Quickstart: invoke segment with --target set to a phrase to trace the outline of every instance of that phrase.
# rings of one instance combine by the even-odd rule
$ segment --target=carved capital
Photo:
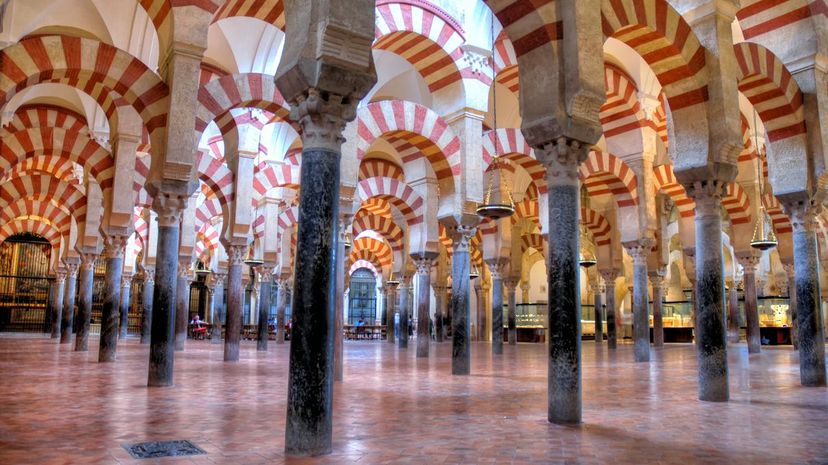
[[[624,248],[626,249],[633,259],[633,263],[636,265],[646,265],[648,256],[655,245],[655,240],[651,238],[642,238],[637,241],[629,242],[623,244]]]
[[[344,139],[342,133],[347,123],[356,117],[356,100],[348,98],[335,94],[324,94],[315,88],[310,88],[302,95],[298,96],[291,108],[290,115],[293,120],[298,122],[302,129],[303,150],[320,149],[339,153]]]
[[[155,268],[151,268],[145,267],[144,270],[144,276],[145,284],[150,284],[154,283],[155,272]]]
[[[80,255],[81,259],[80,269],[84,271],[93,270],[95,266],[98,255],[91,253],[84,253]]]
[[[123,275],[121,279],[121,286],[123,289],[127,289],[131,288],[132,279],[132,275]]]
[[[820,212],[821,208],[808,199],[801,201],[782,202],[782,206],[784,211],[788,216],[794,232],[806,231],[811,232],[815,231],[817,226],[817,217]]]
[[[695,201],[696,205],[696,216],[703,216],[720,215],[721,202],[728,183],[720,180],[712,180],[708,181],[697,181],[684,185],[687,195]]]
[[[158,220],[159,226],[164,227],[177,226],[180,222],[182,213],[186,209],[189,198],[188,195],[169,193],[158,191],[153,198],[152,209],[156,212]]]
[[[231,245],[225,248],[228,256],[228,262],[229,266],[234,266],[242,264],[247,253],[248,247],[243,245]]]
[[[738,255],[737,258],[738,263],[742,266],[745,274],[755,274],[760,261],[760,256],[752,254],[747,254],[743,255]]]
[[[665,279],[663,275],[652,275],[649,277],[653,290],[659,289],[663,290],[665,286]]]
[[[257,269],[257,271],[259,282],[272,282],[274,278],[273,273],[274,267],[266,265],[263,265]]]
[[[538,160],[543,164],[547,171],[547,178],[549,182],[559,181],[578,182],[578,170],[580,165],[587,157],[589,150],[589,146],[578,141],[561,137],[551,143],[535,149]]]
[[[447,231],[453,242],[453,246],[454,252],[468,252],[471,239],[476,233],[476,227],[459,224],[448,227]]]
[[[503,258],[494,259],[486,260],[490,272],[493,280],[498,279],[503,279],[504,275],[507,271],[509,266],[510,260]]]
[[[177,270],[177,278],[182,279],[192,280],[192,274],[190,268],[190,260],[179,260]]]
[[[57,271],[55,274],[55,278],[58,285],[62,285],[64,283],[67,276],[67,272],[65,271]]]
[[[616,280],[619,275],[619,271],[610,269],[611,270],[601,270],[599,271],[604,281],[605,286],[612,287],[614,288]]]
[[[129,236],[117,235],[108,235],[104,237],[105,246],[104,249],[104,255],[109,258],[124,258],[125,250]]]
[[[431,270],[434,265],[434,258],[429,256],[424,256],[422,257],[412,257],[416,268],[416,274],[422,276],[426,276],[430,275]]]

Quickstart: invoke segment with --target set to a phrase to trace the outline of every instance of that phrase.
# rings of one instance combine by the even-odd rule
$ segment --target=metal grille
[[[26,234],[13,236],[0,245],[0,331],[47,332],[50,328],[50,320],[47,310],[48,295],[51,280],[47,276],[51,246],[44,240],[35,236]]]

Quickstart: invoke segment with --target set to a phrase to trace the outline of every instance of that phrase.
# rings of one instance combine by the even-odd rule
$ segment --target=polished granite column
[[[548,421],[552,423],[572,424],[581,422],[582,414],[581,345],[581,317],[578,255],[579,250],[580,185],[577,168],[587,155],[589,149],[576,141],[561,138],[543,147],[535,147],[536,155],[545,167],[548,190],[548,224],[544,225],[549,237],[547,254],[548,304],[548,378],[547,382],[548,406]]]
[[[411,285],[411,276],[403,276],[400,281],[399,292],[399,299],[400,305],[399,316],[400,314],[398,347],[405,350],[408,346],[409,338],[409,288]]]
[[[221,344],[222,338],[222,329],[224,325],[224,321],[226,310],[224,306],[224,296],[226,285],[226,273],[222,273],[214,272],[212,277],[214,283],[213,306],[213,310],[211,322],[211,344]]]
[[[648,305],[648,281],[647,258],[652,249],[653,241],[647,237],[630,244],[624,244],[633,261],[633,297],[632,301],[634,352],[636,362],[648,362],[650,358],[650,347]]]
[[[738,288],[739,282],[734,280],[731,283],[728,294],[728,303],[729,311],[727,337],[729,343],[738,343],[740,339],[739,331],[740,327],[739,321],[738,302]]]
[[[65,263],[67,270],[67,277],[65,281],[64,303],[61,318],[61,333],[60,344],[67,344],[71,341],[75,304],[75,300],[77,285],[77,277],[79,269],[79,263],[76,258],[71,260],[67,259]]]
[[[185,347],[188,334],[190,295],[190,285],[192,280],[191,265],[190,259],[179,257],[177,272],[176,289],[175,340],[175,351],[183,351]]]
[[[790,218],[793,229],[794,263],[795,270],[796,300],[800,370],[800,381],[803,386],[826,386],[825,348],[824,327],[820,298],[819,271],[816,232],[817,225],[816,212],[809,202],[785,203],[783,205]]]
[[[284,344],[286,335],[285,332],[285,327],[286,323],[285,318],[290,284],[288,278],[283,277],[275,282],[278,288],[277,295],[277,314],[276,319],[277,325],[276,344]]]
[[[271,306],[271,300],[273,276],[273,267],[264,265],[257,270],[259,276],[260,288],[258,307],[257,349],[257,351],[267,351],[268,347],[269,331],[268,319]]]
[[[430,337],[429,331],[430,311],[430,291],[431,285],[430,281],[431,271],[437,254],[432,252],[424,252],[412,257],[416,266],[417,284],[417,345],[416,356],[420,358],[429,357]]]
[[[140,344],[150,344],[151,340],[153,306],[155,266],[145,266],[143,270],[144,280],[142,296],[142,323]]]
[[[749,354],[756,354],[761,352],[761,340],[756,281],[756,271],[759,265],[760,257],[751,253],[752,254],[738,256],[738,262],[742,266],[744,274],[743,280],[744,292],[744,307],[746,322],[746,337]]]
[[[487,341],[489,336],[486,333],[486,318],[485,301],[488,296],[489,285],[485,282],[481,282],[482,278],[474,279],[474,290],[476,298],[477,307],[476,311],[477,319],[476,327],[478,331],[472,336],[472,340]]]
[[[66,274],[65,270],[58,270],[55,274],[55,279],[53,285],[53,294],[51,295],[52,305],[52,318],[51,339],[59,339],[61,335],[62,316],[64,304],[63,300],[65,286]]]
[[[123,275],[121,283],[120,315],[119,330],[119,338],[125,340],[128,335],[128,322],[129,310],[131,302],[131,291],[132,275]]]
[[[148,374],[148,387],[172,386],[173,382],[175,335],[176,298],[178,270],[178,258],[181,215],[187,205],[189,195],[163,192],[155,192],[152,208],[157,214],[158,227],[157,240],[157,249],[152,301],[151,322],[151,335]]]
[[[685,186],[689,195],[696,201],[695,234],[696,250],[695,254],[696,290],[695,295],[696,309],[696,325],[699,371],[699,399],[705,401],[727,401],[729,397],[726,334],[723,308],[724,290],[722,240],[721,199],[727,183],[719,181],[698,181],[690,186]]]
[[[600,276],[598,276],[596,272],[596,278],[593,286],[594,292],[594,306],[595,344],[601,344],[604,339],[603,316],[602,310],[604,298],[603,298],[606,288]]]
[[[607,344],[608,349],[615,349],[617,346],[617,334],[616,311],[616,280],[618,276],[618,271],[614,270],[600,270],[605,285],[606,305]]]
[[[503,280],[509,261],[506,259],[494,259],[487,261],[492,279],[492,327],[491,331],[492,343],[492,354],[503,354],[503,291],[504,285]]]
[[[115,362],[120,320],[121,286],[124,255],[128,237],[111,235],[107,237],[104,251],[106,258],[106,273],[104,279],[104,298],[102,311],[99,352],[98,362]]]
[[[655,274],[650,276],[650,281],[652,286],[653,316],[653,347],[664,347],[664,333],[662,309],[663,309],[664,281],[664,276],[665,272],[660,271]]]
[[[352,244],[349,243],[347,233],[352,220],[353,216],[347,213],[339,215],[338,222],[337,237],[335,259],[335,284],[336,288],[335,295],[334,334],[334,381],[339,382],[343,380],[344,372],[344,309],[345,291],[347,287],[346,280],[347,270],[347,251],[349,251]]]
[[[791,324],[791,338],[794,351],[798,351],[798,334],[797,311],[796,290],[795,267],[794,263],[785,263],[783,267],[787,275],[787,293],[789,297],[789,305]]]
[[[385,284],[386,294],[385,304],[386,306],[386,328],[387,342],[393,344],[395,343],[395,317],[396,289],[399,283],[392,283],[394,282]]]
[[[461,224],[447,228],[453,242],[452,269],[451,321],[453,334],[452,341],[452,375],[470,375],[471,328],[470,313],[470,257],[469,250],[471,238],[476,234],[476,227]]]
[[[77,330],[74,351],[88,351],[89,335],[91,327],[91,320],[93,293],[95,262],[98,256],[91,253],[81,254],[81,261],[79,281],[79,294],[77,322]]]
[[[239,360],[239,353],[243,315],[243,301],[244,291],[242,281],[243,262],[248,247],[240,245],[231,245],[225,248],[228,256],[227,291],[227,309],[225,327],[224,361],[235,362]]]
[[[56,338],[53,328],[56,326],[55,321],[55,317],[56,315],[54,302],[56,289],[57,287],[55,274],[51,274],[51,269],[47,277],[49,285],[46,299],[46,303],[44,311],[43,322],[45,331],[51,334],[50,338]]]
[[[507,293],[507,300],[508,304],[507,317],[508,341],[508,345],[517,345],[516,305],[516,289],[519,283],[519,279],[511,278],[505,280],[504,283]]]
[[[443,323],[443,314],[444,316],[443,308],[445,304],[445,286],[434,286],[435,300],[436,307],[435,311],[434,322],[435,342],[442,343],[445,337]]]

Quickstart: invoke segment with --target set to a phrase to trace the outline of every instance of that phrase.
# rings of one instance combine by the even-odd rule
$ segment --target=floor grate
[[[156,441],[133,444],[127,444],[122,446],[128,451],[132,457],[140,459],[147,458],[152,458],[195,455],[206,454],[206,452],[189,441],[185,440],[174,440],[172,441]]]

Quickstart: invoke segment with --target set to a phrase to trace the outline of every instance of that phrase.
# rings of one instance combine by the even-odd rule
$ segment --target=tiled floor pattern
[[[474,344],[471,377],[450,375],[450,342],[433,345],[430,359],[415,359],[414,344],[403,352],[383,342],[347,342],[345,382],[335,387],[334,453],[316,459],[286,459],[283,454],[288,346],[271,344],[269,352],[256,353],[255,343],[243,343],[240,363],[223,363],[221,346],[189,341],[185,352],[175,355],[175,388],[146,388],[147,347],[132,339],[119,346],[116,364],[97,364],[97,341],[92,341],[89,353],[76,353],[44,337],[0,334],[0,464],[147,464],[473,464],[477,463],[548,464],[828,464],[828,389],[799,387],[797,355],[788,348],[764,350],[762,354],[748,358],[744,344],[730,348],[731,402],[719,404],[696,401],[696,357],[692,345],[671,345],[655,352],[649,364],[633,364],[632,345],[622,345],[613,353],[589,341],[583,344],[584,424],[571,428],[546,423],[546,362],[544,345],[505,346],[503,356],[491,357],[489,344]],[[208,452],[205,456],[135,460],[120,446],[124,443],[187,438]]]

